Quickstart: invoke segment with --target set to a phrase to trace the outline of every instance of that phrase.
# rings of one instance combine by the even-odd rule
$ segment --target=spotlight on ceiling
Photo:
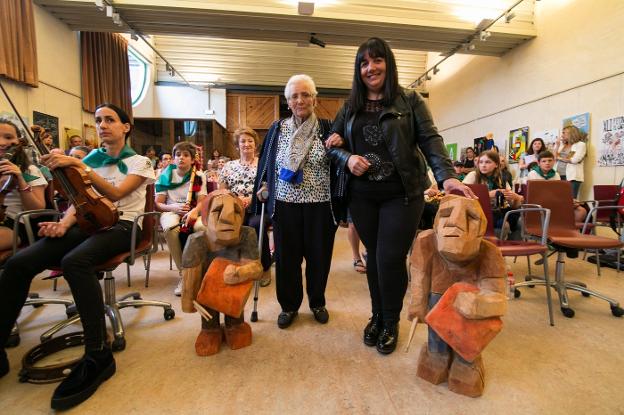
[[[315,33],[311,33],[310,37],[309,42],[318,46],[322,48],[324,48],[326,47],[326,43],[315,36]]]
[[[514,12],[510,12],[505,15],[505,21],[506,23],[510,23],[512,19],[513,19],[517,16],[516,15]]]
[[[123,24],[119,14],[120,13],[114,12],[112,16],[113,23],[119,26],[123,26],[121,25]]]
[[[136,32],[134,31],[132,31],[131,34],[131,39],[135,41],[137,41],[139,38]]]
[[[438,72],[439,73],[440,70],[436,65],[433,69],[433,73],[435,76]]]
[[[313,15],[314,11],[314,6],[315,6],[314,2],[304,2],[300,1],[299,3],[298,1],[298,14],[308,16]]]
[[[485,42],[491,36],[491,32],[487,31],[481,31],[479,34],[480,41]]]
[[[95,0],[95,4],[97,8],[101,11],[104,10],[104,4],[103,0]]]
[[[114,10],[112,6],[108,5],[106,7],[106,16],[108,17],[112,17],[114,12]]]
[[[471,43],[466,43],[464,46],[465,50],[468,51],[473,51],[475,49],[475,45]]]

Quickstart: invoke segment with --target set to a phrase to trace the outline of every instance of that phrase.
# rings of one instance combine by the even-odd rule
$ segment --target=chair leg
[[[550,325],[554,327],[554,319],[553,314],[552,305],[551,284],[548,271],[548,261],[545,253],[543,253],[542,256],[544,263],[544,273],[547,301],[549,317]],[[530,260],[529,263],[530,265]]]
[[[126,263],[127,273],[127,286],[130,287],[131,287],[130,269],[130,267],[129,263]]]
[[[597,272],[598,276],[601,276],[601,272],[600,261],[599,249],[597,249],[595,250],[596,256],[596,260]]]
[[[149,285],[149,278],[151,262],[151,252],[146,255],[147,256],[146,267],[145,286],[147,289]]]
[[[56,324],[42,334],[40,337],[41,342],[47,341],[52,338],[55,334],[69,326],[80,321],[80,316],[76,313],[67,319],[60,322]]]

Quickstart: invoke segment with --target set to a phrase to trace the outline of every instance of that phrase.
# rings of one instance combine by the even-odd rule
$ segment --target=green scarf
[[[486,176],[488,190],[492,190],[499,189],[502,187],[500,183],[500,180],[498,183],[494,181],[492,177],[490,176]]]
[[[169,164],[161,174],[155,184],[155,188],[156,192],[161,192],[174,189],[184,184],[185,183],[189,182],[191,174],[192,169],[190,169],[184,176],[181,182],[177,183],[172,183],[171,179],[172,177],[173,170],[177,169],[177,166],[174,164]]]
[[[22,176],[26,182],[30,182],[35,180],[39,178],[39,176],[35,176],[30,174],[26,172],[22,172]]]
[[[126,175],[128,171],[127,165],[123,161],[123,159],[133,156],[137,154],[131,147],[126,144],[122,149],[118,157],[112,157],[106,153],[106,149],[100,148],[91,152],[82,160],[86,165],[93,168],[97,168],[109,165],[116,165],[122,174]]]
[[[546,180],[548,180],[554,177],[556,172],[555,173],[555,169],[552,169],[547,173],[545,175],[539,166],[535,166],[531,169],[534,171]]]

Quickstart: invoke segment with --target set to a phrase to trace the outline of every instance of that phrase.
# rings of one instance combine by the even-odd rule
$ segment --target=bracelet
[[[17,190],[20,192],[32,192],[32,186],[30,185],[28,185],[25,187]]]

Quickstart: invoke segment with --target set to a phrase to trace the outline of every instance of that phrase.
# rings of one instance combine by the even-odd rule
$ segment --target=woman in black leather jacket
[[[426,104],[418,93],[400,88],[394,55],[387,43],[380,38],[371,38],[360,46],[355,59],[354,78],[350,97],[337,116],[333,126],[334,134],[328,138],[327,145],[340,147],[342,166],[352,174],[344,189],[354,223],[368,252],[367,276],[372,304],[372,316],[364,331],[364,344],[376,347],[379,353],[388,354],[395,350],[398,337],[398,324],[408,281],[406,265],[406,256],[414,238],[423,208],[423,193],[430,185],[427,178],[426,163],[430,165],[437,181],[447,193],[455,189],[462,191],[466,196],[474,197],[469,188],[458,181],[441,137],[438,133]]]

